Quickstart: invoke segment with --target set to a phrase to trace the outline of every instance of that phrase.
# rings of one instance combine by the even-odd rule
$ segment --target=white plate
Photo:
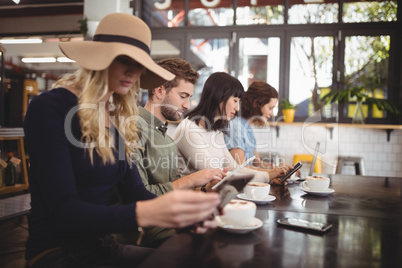
[[[271,195],[268,195],[266,198],[262,199],[251,199],[247,197],[244,193],[240,193],[242,194],[238,194],[237,197],[241,199],[253,202],[257,204],[265,204],[272,201],[276,199],[276,197]]]
[[[328,190],[324,191],[311,191],[307,189],[306,189],[302,186],[301,185],[300,189],[305,192],[309,194],[320,196],[326,196],[333,193],[334,192],[336,191],[333,189],[328,188]]]
[[[253,218],[251,222],[247,225],[246,226],[242,226],[226,225],[219,215],[215,217],[215,218],[218,224],[218,227],[228,232],[242,234],[250,232],[259,228],[262,227],[263,223],[261,220],[257,218]]]

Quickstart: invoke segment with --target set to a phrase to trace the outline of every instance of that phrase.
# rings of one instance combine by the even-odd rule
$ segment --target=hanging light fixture
[[[56,62],[56,58],[54,57],[25,57],[21,59],[22,62],[27,63],[52,63]]]
[[[57,62],[63,63],[70,62],[75,62],[75,61],[70,59],[66,57],[58,57],[57,60]]]
[[[26,39],[18,38],[6,38],[4,39],[0,39],[0,44],[36,44],[44,42],[39,38],[24,38]]]

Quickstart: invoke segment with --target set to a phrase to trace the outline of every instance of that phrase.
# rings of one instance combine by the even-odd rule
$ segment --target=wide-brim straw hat
[[[71,42],[60,42],[59,46],[63,53],[69,58],[76,61],[81,67],[91,70],[103,70],[107,68],[117,56],[122,55],[128,56],[142,65],[146,68],[145,72],[140,79],[140,87],[146,89],[151,89],[159,86],[170,80],[174,79],[174,75],[154,62],[150,56],[151,36],[151,32],[148,26],[139,18],[129,14],[121,13],[114,13],[106,15],[100,22],[91,41]]]

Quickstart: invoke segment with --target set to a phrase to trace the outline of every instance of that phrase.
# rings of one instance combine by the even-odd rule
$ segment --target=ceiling
[[[14,2],[19,0],[0,0],[0,18],[11,17],[41,16],[59,15],[74,14],[83,14],[84,0],[24,0],[20,0],[18,5]]]
[[[61,53],[57,43],[62,39],[83,39],[83,35],[80,30],[80,25],[78,21],[83,19],[84,15],[84,0],[20,0],[19,4],[14,3],[13,0],[0,0],[0,39],[37,37],[43,40],[43,43],[37,44],[0,44],[0,49],[4,54],[4,59],[7,72],[16,72],[33,73],[40,76],[57,77],[66,73],[75,71],[78,67],[74,62],[38,63],[24,63],[20,60],[25,57],[52,57],[56,58],[65,56]],[[156,60],[163,58],[176,56],[180,57],[181,53],[179,49],[173,44],[167,40],[153,40],[151,46],[151,56]],[[97,16],[102,13],[101,2],[98,6],[97,0],[85,0],[86,8],[89,9],[91,5],[95,5]],[[196,66],[203,66],[205,65],[197,56],[193,55],[189,60]],[[119,0],[129,7],[129,0]]]
[[[5,61],[7,70],[19,70],[24,69],[27,73],[31,70],[40,73],[60,74],[76,69],[75,63],[54,63],[32,64],[25,64],[21,62],[21,57],[41,57],[45,56],[58,57],[63,56],[58,47],[58,38],[73,37],[83,37],[80,32],[78,20],[83,18],[84,8],[84,0],[20,0],[18,5],[12,0],[0,0],[0,39],[15,37],[17,38],[32,37],[39,37],[45,41],[41,44],[0,44],[5,51]]]
[[[61,52],[58,46],[59,41],[66,38],[75,39],[83,38],[83,34],[80,31],[78,21],[84,17],[84,0],[20,0],[20,4],[16,4],[11,0],[0,0],[0,39],[11,38],[40,37],[44,42],[40,44],[0,44],[3,48],[5,57],[6,70],[13,71],[11,70],[19,71],[23,70],[27,73],[31,72],[41,75],[56,76],[73,71],[78,67],[75,63],[31,63],[29,64],[21,62],[22,57],[60,57],[64,56]],[[151,56],[156,59],[171,56],[180,56],[180,52],[176,47],[166,40],[152,40],[152,51]]]

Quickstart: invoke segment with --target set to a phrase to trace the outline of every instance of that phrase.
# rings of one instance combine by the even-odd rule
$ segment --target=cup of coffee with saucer
[[[258,228],[262,226],[262,221],[255,217],[256,211],[256,204],[249,201],[236,199],[232,199],[223,209],[223,213],[221,216],[217,216],[216,218],[219,227],[233,233],[244,233],[249,232]]]
[[[270,184],[262,182],[249,182],[244,189],[244,192],[247,198],[256,200],[260,200],[264,199],[269,195],[271,186],[270,185]]]
[[[263,182],[249,182],[244,188],[244,193],[238,194],[237,197],[244,200],[251,201],[257,204],[265,204],[276,199],[274,195],[269,195],[271,187],[270,184]]]
[[[329,188],[330,183],[330,179],[328,177],[320,176],[307,176],[305,181],[301,184],[301,190],[302,190],[310,194],[325,196],[334,192],[334,190]]]

